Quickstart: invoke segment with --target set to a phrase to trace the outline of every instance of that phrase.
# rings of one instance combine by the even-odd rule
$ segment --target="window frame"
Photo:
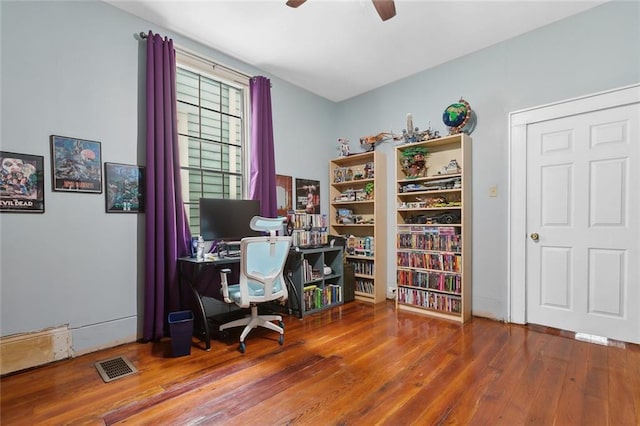
[[[180,68],[240,90],[243,102],[242,121],[242,132],[240,149],[241,153],[241,177],[242,181],[240,197],[235,199],[249,199],[251,152],[250,154],[250,100],[249,87],[250,77],[240,72],[214,62],[189,51],[176,48],[176,70]],[[191,191],[189,179],[182,179],[181,186],[182,202],[191,232],[194,236],[200,233],[199,222],[196,224],[192,223],[192,214],[194,207],[199,213],[199,200],[192,200],[189,195]],[[188,152],[180,152],[180,173],[183,178],[185,171],[197,169],[183,162],[183,155],[188,159]],[[228,184],[223,183],[223,188],[227,189]],[[179,102],[176,95],[176,110]],[[200,166],[199,171],[207,170]],[[176,71],[176,90],[178,82]],[[222,198],[231,198],[227,196]]]

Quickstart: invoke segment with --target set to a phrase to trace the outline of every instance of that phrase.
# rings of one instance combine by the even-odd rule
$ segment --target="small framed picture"
[[[307,213],[314,214],[320,213],[320,181],[307,179],[299,179],[297,177],[295,182],[296,188],[296,210],[302,210]]]
[[[276,188],[277,208],[277,212],[278,216],[287,217],[287,212],[293,209],[292,184],[292,176],[280,175],[276,174]]]
[[[23,154],[0,151],[0,212],[8,212],[43,213],[45,208],[44,199],[44,157],[35,155]]]
[[[144,188],[145,168],[140,166],[112,163],[105,163],[105,187],[106,209],[106,213],[135,213],[144,212],[145,205]]]
[[[100,142],[72,138],[68,137],[51,135],[52,187],[53,191],[71,192],[102,193],[102,170],[101,147]]]

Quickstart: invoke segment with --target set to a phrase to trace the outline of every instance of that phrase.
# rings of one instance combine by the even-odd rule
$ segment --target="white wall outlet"
[[[497,197],[497,185],[493,185],[489,187],[489,197]]]

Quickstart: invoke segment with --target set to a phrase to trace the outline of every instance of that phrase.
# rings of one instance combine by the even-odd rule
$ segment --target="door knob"
[[[532,233],[531,232],[530,237],[533,241],[538,241],[539,239],[539,234],[537,233]]]

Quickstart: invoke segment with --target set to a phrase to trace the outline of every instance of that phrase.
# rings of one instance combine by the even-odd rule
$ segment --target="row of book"
[[[402,248],[456,252],[460,252],[462,245],[462,237],[458,228],[452,227],[399,227],[397,238],[397,248]]]
[[[308,260],[306,258],[302,260],[301,272],[302,270],[302,278],[303,282],[308,282],[321,279],[323,278],[322,272],[318,269],[314,269]]]
[[[355,283],[355,291],[368,294],[374,294],[374,292],[375,286],[373,281],[372,280],[356,278]]]
[[[461,313],[462,307],[462,302],[460,297],[453,296],[432,292],[430,291],[399,287],[397,291],[398,302],[444,312],[457,314]]]
[[[300,229],[294,229],[291,234],[292,240],[292,245],[296,247],[317,247],[322,246],[328,244],[329,235],[327,231],[308,231]]]
[[[303,211],[288,211],[287,216],[288,221],[291,226],[295,229],[301,229],[310,230],[315,228],[322,229],[326,230],[327,226],[327,215],[323,214],[317,214],[307,213]]]
[[[303,302],[304,310],[307,311],[319,309],[325,306],[342,302],[343,298],[342,286],[334,284],[329,284],[322,288],[315,285],[307,286],[303,287]]]
[[[328,244],[329,234],[327,228],[327,216],[323,214],[312,214],[301,211],[289,211],[287,214],[287,229],[288,233],[292,238],[292,245],[296,247],[319,247]]]
[[[462,290],[462,276],[458,274],[454,274],[427,272],[420,271],[399,269],[397,272],[397,284],[401,286],[410,286],[449,292],[457,294],[461,294]]]
[[[352,265],[356,274],[369,275],[371,276],[375,274],[375,265],[373,261],[363,260],[349,260],[348,263]]]
[[[448,253],[434,253],[409,251],[411,252],[397,252],[397,266],[446,271],[453,272],[461,272],[462,260],[460,254]]]

